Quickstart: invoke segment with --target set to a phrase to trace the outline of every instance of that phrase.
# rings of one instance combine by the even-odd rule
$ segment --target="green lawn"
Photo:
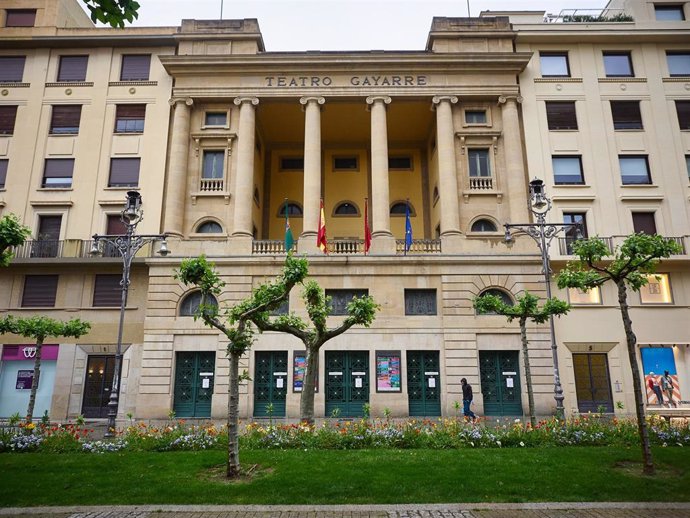
[[[244,466],[257,464],[271,469],[249,483],[227,484],[208,477],[209,469],[224,463],[223,451],[105,454],[0,454],[0,502],[1,506],[127,504],[288,504],[389,503],[567,501],[690,501],[690,448],[655,448],[655,460],[665,471],[657,478],[641,477],[638,467],[628,471],[613,467],[617,462],[638,461],[641,456],[638,448],[588,447],[560,447],[524,449],[324,451],[320,450],[244,451],[240,455]]]

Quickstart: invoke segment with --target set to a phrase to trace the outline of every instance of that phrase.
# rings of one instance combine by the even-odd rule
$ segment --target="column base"
[[[463,243],[462,237],[462,233],[459,231],[449,231],[441,234],[441,250],[443,254],[458,254],[463,252],[462,242]]]
[[[373,235],[370,250],[370,255],[396,255],[396,239],[390,234],[383,234]]]
[[[297,249],[299,255],[325,255],[317,245],[316,243],[317,239],[317,233],[312,231],[308,231],[302,233],[299,237]]]
[[[228,255],[235,256],[243,256],[252,255],[253,238],[251,235],[241,234],[233,234],[229,241]]]

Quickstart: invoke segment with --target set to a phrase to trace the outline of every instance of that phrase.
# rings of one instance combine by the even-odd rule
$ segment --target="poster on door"
[[[677,406],[681,400],[681,394],[679,388],[679,381],[673,351],[671,347],[642,347],[641,353],[644,377],[644,381],[647,399],[647,404],[654,405],[659,405],[668,407]]]
[[[401,392],[401,358],[399,353],[378,353],[376,359],[376,368],[377,392]]]

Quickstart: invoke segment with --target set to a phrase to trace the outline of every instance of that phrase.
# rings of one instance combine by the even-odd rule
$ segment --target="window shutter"
[[[653,235],[657,233],[654,214],[653,212],[636,212],[632,214],[634,233],[644,232],[646,234]]]
[[[26,56],[2,56],[0,59],[0,83],[11,82],[22,82]]]
[[[21,305],[23,307],[54,307],[55,304],[59,275],[25,275],[24,290]]]
[[[16,120],[17,106],[0,106],[0,134],[6,135],[10,135],[14,133],[15,122]]]
[[[642,119],[640,110],[639,101],[611,101],[611,109],[614,128],[618,130],[631,129],[642,129]]]
[[[116,110],[116,118],[118,119],[122,118],[133,119],[145,119],[146,104],[124,104],[122,105],[117,105]]]
[[[57,82],[85,82],[88,62],[88,56],[61,56]]]
[[[57,105],[52,107],[52,114],[50,132],[54,134],[63,134],[78,133],[80,124],[82,105]]]
[[[122,276],[118,274],[100,274],[95,276],[93,303],[93,307],[118,307],[121,303],[122,292],[120,283]]]
[[[546,102],[546,106],[548,127],[549,130],[574,130],[578,129],[576,113],[575,102],[570,101],[568,102]]]
[[[36,9],[8,9],[6,12],[6,20],[5,27],[31,27],[35,26]]]
[[[62,182],[58,183],[47,181],[47,179],[54,178],[68,179],[70,180],[68,185],[71,185],[71,180],[73,173],[74,159],[45,159],[44,180],[44,185],[63,186]]]
[[[44,216],[42,214],[39,218],[39,222],[38,239],[53,240],[59,240],[62,220],[62,216]]]
[[[151,57],[150,55],[122,55],[121,81],[136,81],[138,80],[145,81],[149,80],[150,63]]]
[[[126,227],[124,223],[123,223],[119,214],[117,215],[112,214],[107,216],[107,226],[106,233],[112,235],[123,235],[127,233]]]
[[[676,101],[676,106],[677,114],[681,130],[686,130],[690,129],[690,101]]]
[[[140,158],[111,158],[111,165],[109,186],[129,186],[133,187],[138,185]]]
[[[0,159],[0,188],[4,188],[6,181],[6,180],[8,165],[9,160],[7,159]]]

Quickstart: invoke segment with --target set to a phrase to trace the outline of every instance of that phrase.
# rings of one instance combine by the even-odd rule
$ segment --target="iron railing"
[[[64,242],[61,240],[29,240],[14,249],[14,256],[17,258],[57,258],[63,256],[63,248]]]

